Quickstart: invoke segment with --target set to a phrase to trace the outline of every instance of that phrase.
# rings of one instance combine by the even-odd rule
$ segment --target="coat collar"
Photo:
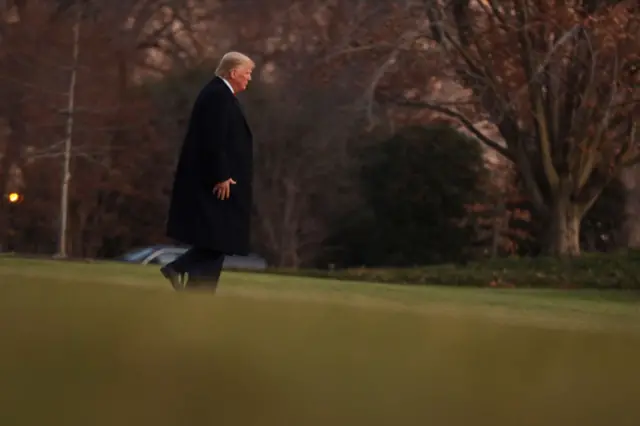
[[[224,83],[235,96],[235,91],[234,91],[232,86],[231,85],[225,78],[221,77],[218,78],[224,82]]]

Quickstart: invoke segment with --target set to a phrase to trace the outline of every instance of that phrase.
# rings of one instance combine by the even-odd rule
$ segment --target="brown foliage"
[[[161,95],[139,91],[137,85],[150,71],[162,80],[164,71],[206,65],[210,76],[215,64],[205,65],[207,57],[217,57],[221,49],[231,47],[251,54],[260,64],[273,66],[275,85],[261,95],[247,94],[247,108],[256,136],[256,173],[257,247],[278,265],[295,266],[310,262],[319,251],[335,212],[349,198],[347,168],[349,131],[356,125],[352,91],[348,90],[354,75],[332,75],[329,84],[316,76],[329,35],[329,9],[309,3],[257,2],[251,10],[230,2],[172,2],[173,8],[148,9],[163,2],[89,0],[90,5],[99,9],[97,16],[84,18],[81,24],[80,62],[75,100],[69,228],[70,254],[88,256],[111,254],[135,244],[148,244],[162,240],[168,190],[171,181],[176,149],[184,133],[185,121],[195,94],[188,74],[174,80]],[[65,130],[72,47],[73,8],[54,17],[53,9],[36,0],[29,0],[18,22],[8,27],[15,43],[0,45],[4,59],[12,57],[21,69],[4,60],[0,65],[0,88],[12,89],[20,96],[6,97],[0,102],[26,125],[20,139],[14,130],[3,148],[4,160],[17,165],[24,176],[25,201],[16,210],[22,216],[11,225],[18,230],[17,248],[32,251],[51,251],[56,239],[62,167],[61,151]]]
[[[80,55],[77,70],[77,84],[74,99],[70,196],[69,203],[69,248],[72,255],[91,256],[109,254],[128,245],[159,238],[162,230],[165,190],[169,180],[170,155],[151,123],[154,112],[148,100],[130,85],[129,65],[134,66],[140,58],[133,49],[127,57],[120,43],[114,41],[111,15],[107,14],[105,20],[86,18],[81,23]],[[63,150],[71,69],[72,36],[70,31],[75,16],[71,11],[57,15],[46,3],[30,2],[28,9],[23,10],[19,21],[7,26],[6,37],[0,45],[0,87],[7,96],[0,101],[4,117],[10,124],[0,153],[3,161],[0,177],[7,175],[6,165],[17,167],[21,172],[24,201],[11,211],[3,208],[0,216],[6,221],[10,219],[15,236],[13,247],[21,250],[50,252],[57,238]],[[8,178],[4,177],[2,192],[7,191]]]
[[[387,75],[386,83],[379,77],[372,85],[380,87],[378,100],[432,110],[450,117],[469,129],[486,144],[514,162],[524,179],[527,190],[538,211],[550,221],[556,240],[549,242],[551,252],[578,252],[576,225],[593,204],[605,186],[625,168],[639,160],[637,121],[640,116],[640,91],[638,65],[640,58],[640,7],[636,1],[600,1],[508,0],[497,2],[458,0],[451,2],[428,2],[423,5],[398,3],[396,18],[403,30],[386,31],[386,27],[370,27],[367,39],[377,39],[379,46],[387,45],[388,58],[378,70]],[[466,90],[467,103],[445,101],[433,92],[433,79],[455,82]],[[477,130],[473,123],[485,120],[494,123],[504,144]],[[402,19],[408,15],[415,16],[412,22]],[[395,61],[396,67],[390,67],[388,59]],[[392,32],[401,35],[393,39]]]

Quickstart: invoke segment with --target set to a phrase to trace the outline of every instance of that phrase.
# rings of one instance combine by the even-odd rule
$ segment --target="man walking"
[[[239,52],[229,52],[223,56],[215,72],[216,76],[200,91],[192,110],[187,132],[181,151],[174,180],[167,225],[167,236],[192,247],[187,252],[171,263],[161,268],[162,273],[171,283],[174,289],[204,287],[215,291],[219,279],[225,255],[246,255],[249,251],[251,206],[252,202],[252,135],[242,109],[235,95],[246,89],[255,65],[251,59]]]

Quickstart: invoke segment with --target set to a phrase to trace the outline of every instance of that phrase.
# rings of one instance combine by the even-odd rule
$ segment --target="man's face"
[[[236,68],[231,71],[230,76],[230,83],[233,87],[235,92],[240,92],[245,90],[251,78],[254,66],[250,65],[244,65]]]

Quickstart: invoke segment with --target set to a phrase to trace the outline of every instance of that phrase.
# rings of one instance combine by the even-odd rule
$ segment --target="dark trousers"
[[[185,286],[188,288],[206,288],[216,290],[225,257],[224,253],[207,249],[192,247],[168,265],[180,274],[188,274],[188,280]]]

